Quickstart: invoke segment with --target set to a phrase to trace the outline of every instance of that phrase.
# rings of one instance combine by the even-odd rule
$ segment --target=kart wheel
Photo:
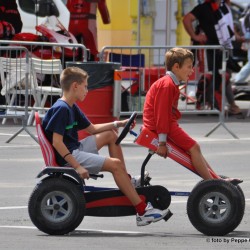
[[[82,221],[84,217],[85,213],[85,199],[83,193],[79,187],[75,184],[68,180],[61,178],[48,178],[43,180],[36,186],[31,195],[29,201],[28,207],[29,215],[32,221],[37,228],[42,231],[48,234],[55,235],[61,235],[66,234],[74,230]]]
[[[187,206],[187,213],[190,221],[197,230],[206,235],[213,236],[222,236],[227,234],[233,231],[240,223],[243,217],[245,208],[244,203],[242,199],[242,195],[236,186],[228,182],[221,180],[214,179],[210,180],[203,181],[197,184],[192,191],[188,199]]]

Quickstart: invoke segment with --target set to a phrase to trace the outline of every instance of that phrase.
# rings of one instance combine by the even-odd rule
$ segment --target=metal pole
[[[137,22],[137,46],[140,46],[140,39],[141,41],[140,32],[140,22],[141,8],[141,0],[138,0],[138,7]]]
[[[222,52],[222,73],[221,71],[222,79],[222,104],[221,111],[219,115],[219,123],[209,132],[205,135],[207,137],[215,131],[220,126],[224,127],[235,139],[239,139],[236,134],[235,134],[230,130],[226,127],[224,120],[225,114],[225,97],[226,79],[226,66],[228,58],[228,51],[227,51],[223,49]],[[216,58],[215,59],[216,61]]]
[[[171,41],[171,0],[166,0],[166,15],[167,13],[166,20],[166,45],[170,45]]]
[[[117,117],[118,118],[120,117],[121,109],[121,91],[122,93],[121,86],[121,82],[122,78],[121,74],[121,70],[115,70],[114,73],[114,84],[113,101],[113,117]]]

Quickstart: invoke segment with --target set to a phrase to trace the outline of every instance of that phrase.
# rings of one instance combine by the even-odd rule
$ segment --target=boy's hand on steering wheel
[[[126,119],[126,120],[119,121],[122,123],[122,127],[125,127],[129,120],[130,119]],[[131,131],[136,125],[136,120],[134,120],[130,127]]]
[[[166,158],[168,157],[168,149],[166,145],[159,145],[156,152],[159,156]]]

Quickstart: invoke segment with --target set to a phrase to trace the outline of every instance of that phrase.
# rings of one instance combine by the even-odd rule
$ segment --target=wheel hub
[[[218,192],[210,192],[203,196],[201,200],[199,209],[202,217],[205,221],[212,223],[219,223],[225,220],[230,213],[231,207],[229,199],[222,193]]]
[[[218,206],[217,205],[213,205],[212,208],[212,210],[216,212],[217,210],[218,212]]]
[[[60,207],[62,207],[58,204],[54,204],[54,207],[53,205],[54,210],[58,210],[56,211],[60,210]]]
[[[67,219],[71,214],[73,210],[73,205],[70,198],[66,193],[59,191],[52,191],[45,196],[42,201],[42,213],[44,217],[47,220],[54,223],[58,223]]]

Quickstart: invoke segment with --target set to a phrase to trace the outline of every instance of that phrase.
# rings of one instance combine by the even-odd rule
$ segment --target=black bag
[[[233,72],[237,72],[236,73],[240,71],[241,70],[241,66],[238,64],[236,60],[234,60],[230,55],[227,62],[227,68],[233,71]]]

